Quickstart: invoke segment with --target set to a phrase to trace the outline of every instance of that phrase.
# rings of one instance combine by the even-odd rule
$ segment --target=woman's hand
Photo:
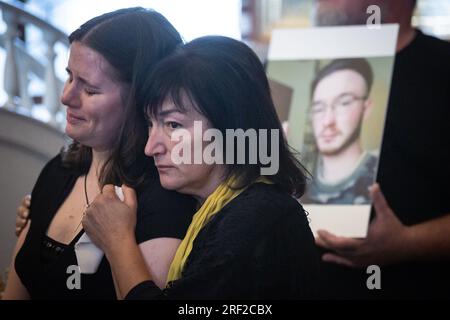
[[[17,209],[16,214],[17,215],[16,220],[16,226],[15,233],[18,238],[19,236],[28,223],[29,219],[28,219],[31,200],[31,196],[30,195],[26,195],[22,200],[20,205]]]
[[[94,201],[86,211],[86,213],[82,221],[83,227],[88,235],[95,244],[104,251],[107,256],[113,250],[123,243],[127,243],[132,238],[134,242],[135,234],[137,202],[135,191],[131,188],[124,185],[122,187],[124,198],[123,202],[116,196],[114,185],[105,185],[100,195],[98,195]]]

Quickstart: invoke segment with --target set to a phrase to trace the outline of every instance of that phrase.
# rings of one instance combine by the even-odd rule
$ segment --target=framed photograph
[[[363,26],[328,27],[304,29],[282,29],[274,31],[271,42],[267,70],[271,83],[275,83],[278,88],[289,88],[289,95],[285,97],[287,90],[277,90],[271,85],[273,98],[279,115],[284,113],[284,119],[280,117],[289,143],[298,153],[298,157],[310,174],[306,192],[299,200],[308,212],[313,233],[322,228],[337,235],[360,238],[366,236],[370,217],[371,201],[368,188],[375,182],[377,171],[390,89],[398,29],[398,25],[382,25],[377,30]]]

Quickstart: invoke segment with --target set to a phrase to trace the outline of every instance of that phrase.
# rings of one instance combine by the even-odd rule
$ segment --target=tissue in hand
[[[79,268],[82,274],[92,274],[96,272],[104,254],[103,251],[94,244],[86,233],[84,233],[75,245],[75,252]]]
[[[104,254],[104,252],[94,244],[85,232],[80,238],[75,245],[75,252],[77,260],[78,265],[82,274],[92,274],[96,272],[99,266]],[[122,188],[116,186],[115,189],[117,195],[122,202],[124,198]]]

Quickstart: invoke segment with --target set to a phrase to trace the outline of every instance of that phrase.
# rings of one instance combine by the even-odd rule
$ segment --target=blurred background
[[[0,1],[3,18],[0,23],[0,75],[5,73],[6,45],[5,40],[8,24],[5,14],[8,10],[7,4],[17,7],[54,27],[67,35],[85,21],[97,15],[123,7],[141,6],[155,9],[167,17],[187,41],[197,37],[209,34],[218,34],[244,40],[256,51],[264,61],[270,39],[271,31],[275,28],[308,27],[312,25],[311,18],[314,0],[123,0],[104,0],[100,1],[80,0],[23,0],[21,1]],[[419,0],[414,18],[413,23],[426,33],[445,39],[450,40],[450,0]],[[47,29],[28,20],[16,26],[27,52],[38,60],[45,61],[48,54],[48,40],[44,39]],[[32,72],[28,75],[27,88],[34,107],[31,111],[33,116],[44,121],[50,121],[51,116],[46,107],[39,108],[45,95],[45,84],[39,76]],[[67,43],[58,40],[54,43],[55,63],[55,72],[58,80],[64,80],[67,57]],[[4,86],[4,77],[0,76],[0,107],[5,105],[8,99]],[[64,114],[57,114],[57,121],[64,121]]]
[[[68,54],[67,35],[87,20],[102,13],[125,7],[140,6],[157,10],[169,19],[187,41],[200,36],[211,34],[224,35],[243,40],[253,48],[263,62],[265,61],[272,29],[279,28],[308,27],[312,25],[313,0],[106,0],[97,1],[85,0],[31,0],[13,1],[0,1],[0,97],[0,284],[0,293],[5,270],[8,266],[15,241],[14,228],[15,210],[23,195],[31,192],[36,178],[44,164],[57,153],[66,140],[63,131],[65,124],[65,108],[60,104],[59,96],[66,77],[65,70]],[[412,23],[424,32],[450,41],[450,0],[419,0]]]

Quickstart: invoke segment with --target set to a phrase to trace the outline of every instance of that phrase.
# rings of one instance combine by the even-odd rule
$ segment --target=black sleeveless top
[[[80,283],[80,289],[74,288],[73,282],[74,270],[69,266],[77,266],[77,261],[74,246],[85,231],[81,230],[68,245],[57,242],[46,235],[47,230],[54,216],[73,188],[77,178],[83,174],[62,166],[59,154],[47,164],[42,171],[33,189],[30,211],[31,224],[26,239],[15,260],[15,270],[32,299],[112,299],[116,298],[110,267],[108,262],[104,256],[97,271],[93,274],[81,274]],[[138,204],[136,235],[137,242],[141,243],[154,238],[167,237],[182,239],[191,221],[192,216],[195,210],[195,202],[193,198],[163,189],[157,176],[141,190],[137,190]]]

